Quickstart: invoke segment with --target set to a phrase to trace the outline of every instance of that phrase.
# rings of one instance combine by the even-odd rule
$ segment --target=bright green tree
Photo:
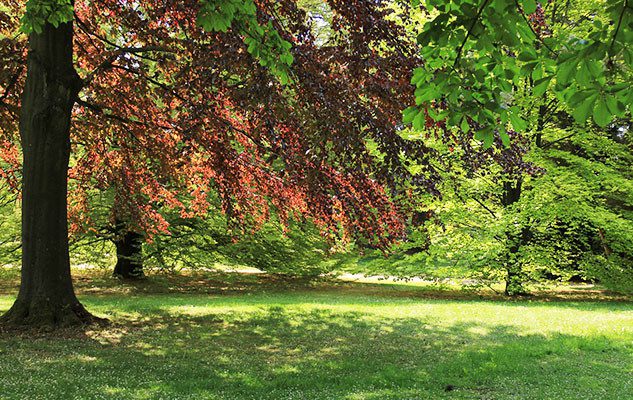
[[[555,0],[538,2],[533,0],[412,0],[413,6],[424,6],[428,19],[418,37],[424,62],[414,73],[412,82],[416,87],[416,105],[405,111],[405,122],[411,122],[416,129],[424,128],[423,113],[428,112],[433,119],[446,122],[451,128],[475,131],[475,137],[490,147],[498,136],[506,145],[509,141],[508,130],[522,132],[529,128],[517,94],[529,86],[535,102],[549,90],[556,99],[568,107],[577,123],[583,124],[591,117],[600,127],[606,127],[616,117],[624,117],[633,103],[633,92],[629,89],[633,81],[633,6],[629,0]]]

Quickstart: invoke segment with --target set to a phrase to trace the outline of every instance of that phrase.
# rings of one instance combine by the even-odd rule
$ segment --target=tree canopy
[[[195,247],[200,237],[180,243],[184,231],[198,233],[223,246],[223,252],[270,270],[287,271],[291,259],[286,245],[303,247],[296,254],[327,253],[325,243],[384,256],[393,251],[446,263],[458,247],[468,248],[466,260],[480,280],[505,279],[507,294],[523,293],[523,282],[533,279],[597,279],[627,288],[630,280],[630,137],[633,72],[633,9],[629,1],[443,0],[381,1],[244,0],[126,1],[116,0],[0,0],[0,178],[20,200],[22,212],[22,286],[15,306],[4,318],[8,321],[61,324],[92,320],[74,295],[70,274],[69,241],[114,240],[119,261],[115,270],[142,274],[142,265],[130,261],[155,242],[158,256],[165,237],[174,236],[173,244]],[[254,257],[233,241],[250,234]],[[269,234],[271,225],[286,233],[300,225],[299,236]],[[298,262],[304,271],[323,271]]]
[[[473,130],[486,147],[491,147],[497,136],[507,146],[513,133],[530,129],[517,101],[517,93],[528,87],[536,103],[551,88],[552,97],[569,108],[576,122],[584,124],[590,116],[602,128],[613,122],[613,117],[622,117],[633,104],[633,93],[629,90],[633,75],[633,9],[628,0],[608,1],[590,1],[482,0],[416,1],[412,3],[424,8],[430,17],[417,38],[425,63],[415,70],[412,81],[416,86],[416,105],[404,111],[404,120],[420,130],[424,124],[423,113],[430,113],[431,118],[463,131]]]

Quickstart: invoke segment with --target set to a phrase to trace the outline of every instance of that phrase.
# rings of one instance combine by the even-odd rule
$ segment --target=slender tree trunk
[[[73,66],[73,23],[65,23],[56,28],[47,23],[41,34],[32,33],[29,38],[28,71],[23,95],[20,122],[20,132],[24,159],[23,167],[22,216],[22,261],[21,284],[18,296],[13,306],[0,320],[7,325],[27,325],[35,327],[57,327],[89,323],[96,319],[83,308],[75,295],[70,274],[67,216],[67,178],[70,148],[69,132],[72,109],[81,86],[81,81]]]
[[[509,252],[510,254],[506,262],[506,271],[507,273],[504,292],[505,296],[527,295],[528,291],[525,289],[524,284],[527,278],[519,263],[515,259],[516,255],[523,244],[528,242],[530,233],[529,228],[524,228],[519,236],[511,238],[516,242],[510,247]]]
[[[516,260],[516,255],[519,251],[521,246],[527,239],[528,232],[525,227],[517,238],[509,233],[507,235],[508,239],[512,244],[508,250],[509,253],[505,261],[507,273],[504,292],[506,296],[518,295],[527,293],[523,285],[525,278],[525,274],[521,271],[521,266]],[[522,189],[522,179],[520,178],[515,182],[504,182],[503,189],[502,205],[507,208],[520,200]]]
[[[541,105],[539,108],[539,112],[538,116],[536,134],[535,143],[538,148],[543,148],[543,135],[542,137],[543,130],[545,126],[545,116],[547,109],[546,105]]]
[[[506,270],[507,272],[505,290],[505,295],[509,296],[514,295],[528,294],[523,285],[526,277],[521,268],[521,265],[514,259],[523,244],[527,243],[531,234],[528,228],[524,228],[518,238],[508,235],[509,241],[514,241],[509,250],[509,256],[507,260]],[[502,201],[505,208],[519,201],[522,193],[522,181],[520,177],[516,182],[505,182]],[[544,147],[542,134],[545,127],[548,109],[547,105],[543,104],[539,108],[536,131],[535,144],[539,149]],[[547,100],[545,94],[543,98],[544,104]]]
[[[504,293],[507,296],[511,296],[524,295],[528,293],[524,287],[525,275],[521,269],[521,266],[511,260],[508,264],[506,268],[507,275],[505,284]],[[511,249],[511,254],[516,254],[515,250],[513,253]]]
[[[144,277],[142,253],[142,245],[144,240],[143,235],[133,231],[126,230],[123,223],[117,222],[117,235],[114,240],[117,253],[117,263],[114,269],[113,276],[125,279],[139,279]]]

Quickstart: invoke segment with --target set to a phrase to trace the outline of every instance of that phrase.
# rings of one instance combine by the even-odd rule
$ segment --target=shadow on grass
[[[524,335],[513,326],[460,323],[450,325],[424,318],[391,318],[361,313],[314,309],[306,311],[274,307],[262,307],[250,312],[219,312],[196,316],[171,313],[163,309],[145,310],[138,319],[120,319],[111,328],[86,333],[83,337],[26,341],[15,338],[0,338],[0,397],[8,399],[38,398],[189,399],[428,399],[439,398],[462,399],[619,399],[633,393],[631,370],[631,347],[603,337]]]
[[[189,271],[185,273],[157,273],[139,281],[123,281],[112,277],[110,270],[96,269],[74,269],[73,275],[76,291],[81,296],[107,296],[186,295],[254,295],[276,293],[316,294],[326,296],[330,293],[352,297],[364,296],[396,300],[487,301],[506,303],[519,303],[530,306],[552,303],[556,307],[565,307],[591,310],[619,308],[633,308],[632,297],[609,292],[593,287],[574,286],[566,289],[535,291],[533,296],[510,298],[485,289],[477,290],[460,290],[459,288],[430,285],[417,285],[400,282],[396,284],[341,281],[333,278],[324,278],[315,280],[303,279],[291,279],[287,277],[267,274],[257,274],[210,271]],[[17,294],[19,283],[19,268],[0,268],[0,294],[13,295]]]

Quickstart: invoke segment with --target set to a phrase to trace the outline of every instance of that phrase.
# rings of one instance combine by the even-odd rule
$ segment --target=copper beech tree
[[[27,49],[25,35],[15,34],[23,4],[19,1],[3,0],[0,9],[0,102],[3,178],[17,186],[22,178],[23,236],[22,282],[16,303],[1,319],[10,324],[61,325],[90,322],[93,318],[81,305],[73,293],[68,256],[67,175],[74,190],[69,194],[71,231],[91,230],[89,193],[97,190],[115,193],[110,216],[123,252],[135,252],[141,239],[170,229],[160,209],[176,209],[184,218],[203,217],[210,209],[210,193],[217,194],[223,210],[234,224],[260,225],[274,213],[283,221],[297,214],[310,219],[326,234],[356,237],[383,248],[404,235],[403,210],[391,200],[402,188],[423,187],[432,190],[434,173],[426,160],[428,150],[419,142],[404,141],[398,134],[400,111],[411,102],[410,73],[416,61],[414,48],[391,17],[386,2],[328,0],[330,32],[326,38],[314,35],[312,16],[295,1],[171,1],[132,2],[116,0],[86,1],[30,0],[21,28],[29,32]],[[19,131],[24,161],[21,176],[15,140]],[[414,175],[403,160],[414,159],[422,168]]]

